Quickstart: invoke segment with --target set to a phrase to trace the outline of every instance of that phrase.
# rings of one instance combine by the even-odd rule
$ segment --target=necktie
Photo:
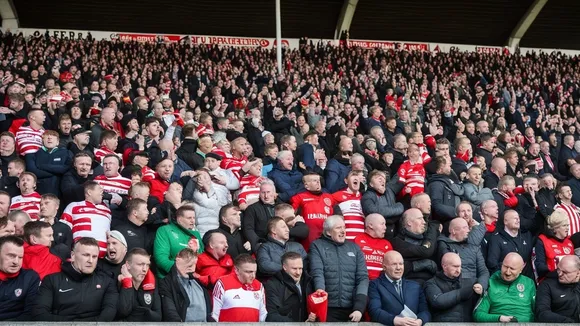
[[[554,170],[554,165],[551,159],[550,155],[545,155],[546,160],[551,169]]]
[[[403,298],[402,294],[401,281],[399,280],[395,280],[397,281],[393,281],[393,284],[397,292],[397,293],[401,298],[401,299]]]

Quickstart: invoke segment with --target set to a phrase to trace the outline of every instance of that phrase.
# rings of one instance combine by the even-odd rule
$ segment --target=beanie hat
[[[119,241],[126,247],[127,247],[127,243],[125,239],[125,238],[122,233],[116,230],[109,232],[109,236]]]

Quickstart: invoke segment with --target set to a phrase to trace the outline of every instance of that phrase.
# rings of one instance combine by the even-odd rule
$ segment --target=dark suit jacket
[[[369,289],[369,302],[368,311],[373,322],[378,322],[385,325],[394,326],[394,318],[398,316],[403,310],[405,305],[415,313],[419,319],[423,320],[423,324],[430,322],[431,318],[428,308],[428,306],[424,292],[420,285],[416,282],[403,279],[402,289],[403,295],[403,299],[398,295],[392,283],[386,277],[384,273],[380,277],[370,282]]]

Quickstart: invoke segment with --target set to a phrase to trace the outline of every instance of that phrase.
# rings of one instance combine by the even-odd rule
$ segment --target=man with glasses
[[[576,323],[580,322],[580,307],[577,302],[580,300],[580,294],[578,291],[578,284],[580,280],[580,257],[573,255],[568,255],[561,258],[558,264],[555,272],[549,273],[547,277],[539,286],[537,292],[536,312],[537,322],[550,323]]]

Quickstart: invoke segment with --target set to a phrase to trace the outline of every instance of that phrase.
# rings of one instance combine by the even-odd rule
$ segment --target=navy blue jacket
[[[56,148],[49,152],[43,148],[41,148],[35,153],[30,155],[26,155],[26,170],[35,174],[37,178],[37,192],[42,195],[44,194],[51,193],[57,196],[60,196],[60,191],[59,187],[62,176],[72,168],[72,153],[66,149],[60,148]]]
[[[33,306],[33,303],[38,292],[40,281],[39,275],[34,270],[22,269],[21,270],[17,277],[9,279],[5,281],[0,281],[0,309],[0,320],[4,321],[11,320],[31,320],[31,310]]]
[[[402,285],[403,300],[401,299],[393,285],[386,277],[384,273],[376,279],[370,282],[368,295],[369,299],[368,311],[372,322],[378,322],[384,325],[394,326],[394,318],[400,314],[403,310],[405,305],[415,313],[419,319],[423,320],[423,325],[431,321],[431,316],[428,309],[428,305],[422,288],[418,283],[404,279]]]
[[[331,194],[342,189],[346,188],[346,184],[344,180],[348,175],[351,170],[350,161],[341,157],[339,153],[337,156],[329,161],[324,171],[325,187]]]
[[[272,171],[267,175],[273,181],[276,186],[277,194],[281,201],[285,202],[289,202],[291,197],[298,193],[304,191],[304,188],[302,180],[302,173],[295,169],[289,170],[284,170],[280,168],[279,164],[276,164]]]

